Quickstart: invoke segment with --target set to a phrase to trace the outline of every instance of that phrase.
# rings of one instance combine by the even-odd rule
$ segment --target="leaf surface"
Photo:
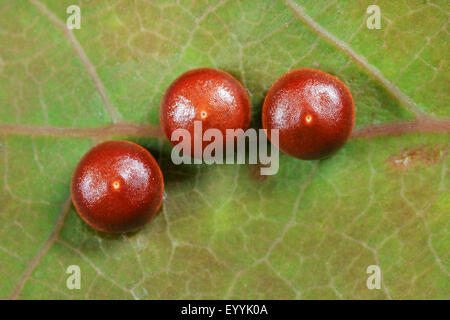
[[[348,298],[367,299],[446,299],[450,298],[449,211],[449,134],[448,1],[378,1],[382,16],[380,31],[366,28],[368,1],[65,1],[19,0],[0,4],[0,298],[193,299],[282,299]],[[261,177],[257,165],[172,165],[169,145],[161,136],[158,116],[160,99],[168,85],[183,71],[206,66],[224,69],[242,81],[252,100],[252,126],[259,127],[263,99],[269,87],[281,74],[298,67],[318,68],[338,76],[349,86],[356,104],[355,136],[333,157],[321,161],[305,162],[280,154],[280,170],[275,176]],[[145,145],[160,162],[166,182],[166,196],[160,213],[140,231],[129,235],[112,236],[95,232],[79,218],[68,198],[71,174],[80,157],[95,143],[112,138],[125,138]],[[78,3],[82,11],[81,30],[66,30],[67,6]],[[71,265],[81,266],[82,281],[81,290],[68,290],[66,268]],[[382,289],[368,290],[366,268],[371,265],[381,266]]]

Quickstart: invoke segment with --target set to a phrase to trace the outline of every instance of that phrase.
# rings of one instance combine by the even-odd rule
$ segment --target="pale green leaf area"
[[[366,9],[373,1],[231,1],[67,1],[19,0],[0,3],[0,298],[39,299],[205,299],[450,299],[450,229],[449,128],[448,1],[374,1],[381,8],[381,30],[369,30],[365,25]],[[262,102],[273,81],[290,69],[301,67],[318,68],[340,77],[350,88],[356,104],[356,130],[389,124],[402,126],[406,121],[418,121],[417,131],[377,133],[350,140],[338,153],[322,161],[303,161],[280,154],[280,168],[277,175],[262,177],[256,165],[174,165],[170,159],[171,145],[160,136],[129,136],[118,129],[107,137],[101,134],[104,126],[115,124],[159,126],[159,102],[167,86],[183,71],[204,66],[224,69],[239,79],[248,90],[252,103],[252,126],[259,129]],[[68,199],[71,174],[79,159],[91,146],[110,137],[134,140],[149,149],[161,165],[166,185],[164,204],[155,218],[139,232],[123,235],[110,235],[97,232],[80,219]],[[79,4],[82,13],[81,30],[64,30],[68,5]],[[366,268],[377,264],[382,270],[381,289],[368,290]],[[81,270],[81,290],[68,290],[66,268],[77,264]],[[437,128],[420,132],[421,119],[434,119]]]

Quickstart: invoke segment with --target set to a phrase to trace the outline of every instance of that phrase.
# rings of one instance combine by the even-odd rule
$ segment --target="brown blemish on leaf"
[[[400,154],[394,155],[389,158],[388,161],[392,167],[400,169],[406,169],[419,163],[427,165],[434,165],[438,163],[443,159],[444,159],[448,152],[448,148],[444,148],[443,146],[434,146],[428,145],[426,146],[422,146],[415,148],[411,148],[403,150]]]

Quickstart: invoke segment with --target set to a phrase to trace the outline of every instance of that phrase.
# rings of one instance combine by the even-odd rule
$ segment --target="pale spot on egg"
[[[120,182],[116,180],[116,181],[113,182],[112,185],[115,190],[118,190],[120,187]]]
[[[101,175],[97,168],[92,168],[87,171],[85,175],[81,178],[80,185],[80,190],[88,206],[89,206],[106,196],[107,192],[107,184],[99,178]]]
[[[176,122],[182,125],[186,125],[188,123],[194,118],[195,114],[195,109],[190,100],[183,96],[178,96],[175,101],[174,105],[170,106],[170,110],[169,114],[173,119]]]

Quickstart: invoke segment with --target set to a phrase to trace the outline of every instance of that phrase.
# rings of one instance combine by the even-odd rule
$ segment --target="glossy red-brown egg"
[[[289,155],[306,160],[320,159],[328,156],[335,152],[345,144],[353,129],[355,113],[353,98],[347,86],[337,78],[323,71],[312,69],[295,69],[285,74],[278,79],[269,90],[264,101],[262,116],[263,127],[268,130],[268,135],[270,140],[270,129],[279,129],[279,142],[277,146],[280,150]]]
[[[201,135],[208,129],[219,129],[225,138],[226,129],[241,129],[246,130],[249,126],[251,114],[251,107],[248,95],[244,88],[239,81],[225,71],[209,68],[201,68],[185,72],[174,81],[167,90],[161,102],[160,109],[160,122],[165,135],[173,145],[177,145],[179,141],[172,141],[172,133],[177,129],[185,129],[190,133],[191,139],[191,146],[194,147],[194,121],[201,121],[202,129]],[[210,142],[203,141],[202,146],[202,151]],[[192,148],[191,155],[198,157],[202,156],[194,153]]]
[[[132,142],[119,140],[105,142],[93,147],[82,157],[73,174],[71,185],[71,194],[74,205],[81,218],[94,228],[100,231],[112,233],[120,233],[134,231],[147,223],[156,213],[161,206],[164,190],[163,176],[158,164],[150,153],[142,147]]]

